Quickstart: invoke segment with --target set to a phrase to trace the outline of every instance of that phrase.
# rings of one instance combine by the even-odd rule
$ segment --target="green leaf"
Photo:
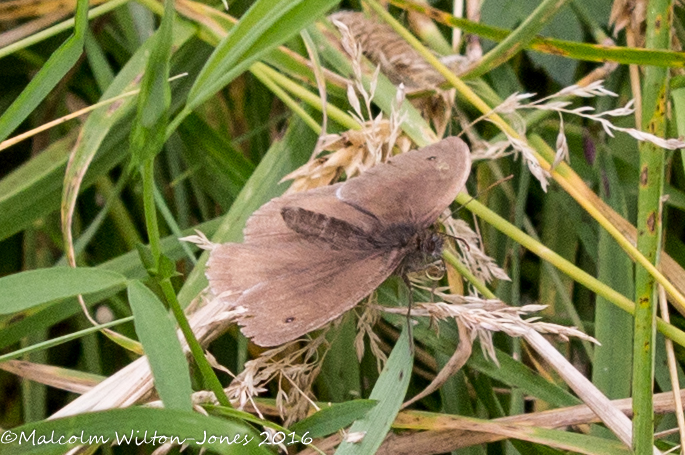
[[[178,134],[184,145],[183,150],[186,162],[191,166],[198,166],[198,181],[212,198],[224,208],[228,209],[247,181],[255,167],[240,151],[235,148],[225,136],[209,126],[201,117],[193,113],[187,117],[179,127]]]
[[[155,260],[152,254],[151,250],[149,246],[144,244],[139,243],[135,245],[141,262],[145,268],[145,269],[150,275],[154,275],[156,272],[156,267]]]
[[[117,287],[123,287],[127,278],[116,272],[93,268],[82,268],[54,267],[23,272],[0,278],[0,314],[10,314],[56,300],[81,294],[89,294]]]
[[[175,324],[162,303],[152,291],[139,281],[135,280],[128,283],[128,291],[129,302],[134,314],[135,330],[147,356],[155,382],[155,386],[164,404],[165,408],[192,411],[191,396],[192,392],[188,364],[176,332]]]
[[[502,351],[496,350],[499,366],[490,360],[485,358],[480,349],[474,349],[471,357],[468,362],[468,366],[488,375],[492,378],[503,382],[512,387],[518,387],[528,394],[556,406],[571,406],[576,405],[581,402],[571,394],[555,384],[548,381],[537,374],[528,367]]]
[[[595,330],[594,335],[600,344],[594,348],[592,382],[610,399],[626,398],[630,396],[630,388],[632,369],[632,346],[624,340],[631,339],[633,331],[633,317],[623,311],[601,296],[597,296],[595,306]],[[625,296],[634,296],[634,271],[633,263],[616,242],[605,230],[599,230],[598,241],[597,278]],[[614,157],[599,153],[597,167],[605,177],[604,184],[599,186],[602,197],[617,213],[627,218],[628,210],[626,199],[617,174]],[[617,332],[627,338],[616,336]]]
[[[129,317],[123,319],[112,321],[108,323],[92,326],[82,330],[58,337],[49,339],[30,346],[25,347],[0,356],[0,362],[19,358],[29,353],[42,351],[52,347],[58,346],[68,342],[85,336],[86,335],[95,333],[105,329],[129,322],[134,318]],[[117,342],[128,343],[125,347],[135,353],[137,343],[132,340],[121,337]],[[3,343],[8,346],[11,343]],[[31,333],[27,331],[23,333]]]
[[[3,215],[0,219],[0,241],[28,227],[35,221],[59,208],[64,176],[69,157],[76,135],[70,135],[53,143],[46,149],[0,181],[0,211]],[[101,152],[96,155],[82,184],[82,189],[92,185],[98,176],[106,173],[124,159],[126,150],[119,145],[126,139],[123,129],[115,129],[105,140],[101,148]]]
[[[375,400],[354,400],[340,403],[336,403],[324,408],[291,426],[290,430],[302,436],[307,431],[309,437],[316,438],[324,437],[340,430],[350,425],[356,420],[362,419],[378,402]]]
[[[488,23],[504,21],[512,24],[521,21],[519,26],[501,42],[481,59],[476,66],[468,71],[468,77],[479,77],[513,57],[522,49],[527,46],[563,6],[566,0],[545,0],[541,2],[534,0],[487,0],[483,6],[483,21]],[[567,79],[572,79],[573,68],[568,68],[577,62],[560,61],[565,67],[565,73],[556,64],[559,60],[546,56],[542,57],[535,55],[538,64],[542,65],[553,75],[558,75]],[[580,27],[574,15],[568,11],[563,20],[558,20],[553,29],[560,29],[565,31],[572,30],[578,31],[573,37],[580,35]],[[518,16],[513,12],[518,10]],[[506,11],[511,14],[501,14]]]
[[[618,441],[560,430],[531,427],[530,428],[522,427],[519,435],[514,436],[520,439],[544,445],[541,449],[543,453],[549,453],[544,451],[546,446],[552,447],[574,453],[593,455],[628,455],[633,453],[631,449]]]
[[[362,419],[358,420],[351,426],[348,435],[364,435],[360,442],[342,442],[335,455],[374,454],[385,438],[404,400],[411,376],[413,361],[413,349],[408,330],[405,327],[392,352],[370,395],[370,400],[377,400],[378,404]]]
[[[165,8],[163,18],[159,29],[151,39],[153,44],[141,85],[141,91],[138,98],[137,115],[131,135],[131,168],[137,167],[145,161],[152,158],[161,150],[164,143],[169,116],[169,108],[171,101],[171,90],[169,82],[169,71],[173,39],[174,7],[174,0],[165,0]]]
[[[355,349],[349,349],[355,343],[357,320],[352,311],[344,316],[342,323],[334,327],[327,333],[327,338],[330,342],[330,347],[323,364],[316,384],[320,400],[339,402],[362,396],[362,387],[359,361]]]
[[[181,276],[181,274],[177,272],[175,262],[165,255],[161,254],[158,259],[158,266],[157,275],[158,279],[163,280],[167,280],[173,277]]]
[[[339,0],[258,0],[242,17],[238,23],[217,47],[196,80],[189,94],[187,109],[192,110],[207,100],[245,70],[254,62],[272,49],[288,40],[339,2]]]
[[[34,455],[63,454],[68,449],[82,444],[82,440],[90,444],[108,445],[114,443],[130,446],[135,446],[146,438],[150,447],[160,447],[160,439],[156,439],[154,446],[151,442],[154,436],[162,436],[173,437],[196,450],[204,448],[216,453],[233,455],[252,454],[273,454],[267,445],[259,446],[262,439],[251,426],[231,420],[224,420],[184,411],[136,407],[112,410],[102,412],[86,413],[74,416],[25,425],[3,432],[3,455]],[[24,437],[22,444],[18,443],[20,434]],[[17,438],[15,443],[10,439],[14,434]],[[70,436],[74,436],[74,440],[69,444]],[[235,437],[237,442],[230,443]],[[225,438],[222,442],[219,437]]]
[[[12,317],[10,322],[0,323],[0,330],[3,334],[0,338],[0,348],[4,348],[18,342],[28,333],[38,332],[67,319],[82,311],[75,298],[70,298],[59,301],[47,308],[33,310],[29,309]],[[100,269],[113,271],[123,275],[130,279],[134,278],[145,279],[148,275],[147,271],[143,268],[137,251],[131,251],[101,265]],[[179,243],[177,236],[170,236],[162,240],[162,252],[176,261],[184,257],[184,252]],[[95,294],[84,296],[86,306],[90,307],[103,300],[116,294],[116,289],[111,289]],[[210,236],[215,232],[220,220],[216,219],[194,227]],[[183,231],[183,235],[189,235],[195,232],[192,228]]]
[[[84,47],[85,35],[88,25],[88,0],[78,0],[76,7],[75,27],[73,35],[66,41],[53,53],[45,64],[31,80],[26,87],[0,118],[0,141],[5,140],[33,111],[72,68],[81,56]]]

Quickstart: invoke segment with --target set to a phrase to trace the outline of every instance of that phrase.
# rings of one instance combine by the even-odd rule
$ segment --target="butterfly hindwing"
[[[274,346],[299,337],[329,322],[354,306],[383,282],[397,267],[403,256],[402,252],[394,250],[374,251],[333,250],[322,242],[301,242],[282,245],[227,244],[219,246],[208,264],[207,276],[215,293],[224,295],[224,299],[234,308],[242,307],[245,311],[238,320],[245,335],[261,346]]]

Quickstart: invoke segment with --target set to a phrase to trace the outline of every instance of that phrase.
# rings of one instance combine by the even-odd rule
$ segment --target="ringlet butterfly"
[[[218,245],[211,251],[206,272],[212,292],[232,308],[242,307],[244,311],[238,321],[244,334],[259,346],[276,346],[295,339],[338,317],[368,295],[395,271],[411,268],[415,262],[440,254],[443,240],[429,228],[456,197],[465,184],[471,168],[470,153],[467,144],[455,137],[448,137],[432,145],[396,156],[345,182],[275,198],[258,209],[246,222],[243,244],[229,243]]]

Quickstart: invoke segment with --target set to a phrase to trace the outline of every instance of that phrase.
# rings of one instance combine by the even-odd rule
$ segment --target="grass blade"
[[[45,98],[50,92],[62,79],[78,60],[83,50],[86,32],[88,25],[88,0],[78,0],[76,11],[74,34],[52,54],[48,60],[17,98],[3,114],[0,118],[0,142],[6,139],[34,110]]]

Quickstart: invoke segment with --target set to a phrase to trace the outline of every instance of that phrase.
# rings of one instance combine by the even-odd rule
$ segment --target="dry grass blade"
[[[576,369],[543,337],[538,333],[532,330],[525,336],[526,340],[537,353],[554,368],[569,386],[600,418],[623,443],[630,447],[632,442],[632,422],[622,413],[613,406],[608,398],[603,394],[584,376]]]
[[[105,380],[51,416],[52,419],[87,412],[130,406],[150,396],[153,386],[153,380],[148,361],[145,357],[141,357]],[[209,304],[189,316],[189,321],[198,340],[205,345],[222,333],[228,325],[232,323],[232,315],[226,313],[222,306]],[[188,353],[187,345],[181,335],[183,350]]]
[[[506,434],[500,433],[492,427],[486,428],[474,423],[472,419],[456,415],[429,415],[425,413],[413,411],[403,411],[398,416],[394,425],[397,429],[412,430],[431,428],[424,431],[393,433],[389,435],[377,453],[384,455],[425,455],[448,452],[482,444],[500,441],[507,438]],[[511,416],[495,419],[489,422],[525,426],[534,426],[548,429],[571,427],[601,422],[595,413],[586,404],[571,407]],[[660,415],[674,412],[676,406],[671,391],[654,395],[654,413]],[[330,454],[341,440],[340,435],[335,435],[316,442],[316,446]],[[611,401],[612,406],[629,417],[632,415],[632,399],[621,399]],[[313,455],[318,452],[307,448],[301,455]],[[685,390],[680,390],[681,399],[685,399]],[[440,426],[432,424],[439,418]]]
[[[58,367],[33,363],[27,361],[13,360],[0,363],[0,369],[16,375],[24,379],[47,385],[58,389],[80,394],[86,393],[102,381],[93,375],[91,376],[81,373],[75,375],[71,372]]]
[[[56,11],[41,16],[31,21],[25,23],[20,26],[7,31],[0,34],[0,48],[7,46],[35,33],[53,24],[58,22],[69,15],[72,11]]]
[[[470,332],[462,322],[457,321],[459,332],[459,343],[457,348],[449,360],[427,387],[425,389],[402,405],[403,409],[424,398],[440,388],[446,381],[460,370],[466,363],[470,357],[472,352],[472,344],[473,340]]]
[[[0,3],[0,21],[18,20],[29,17],[40,17],[56,13],[63,14],[73,13],[77,0],[8,0]],[[103,3],[108,0],[91,0],[88,2],[92,5]]]

